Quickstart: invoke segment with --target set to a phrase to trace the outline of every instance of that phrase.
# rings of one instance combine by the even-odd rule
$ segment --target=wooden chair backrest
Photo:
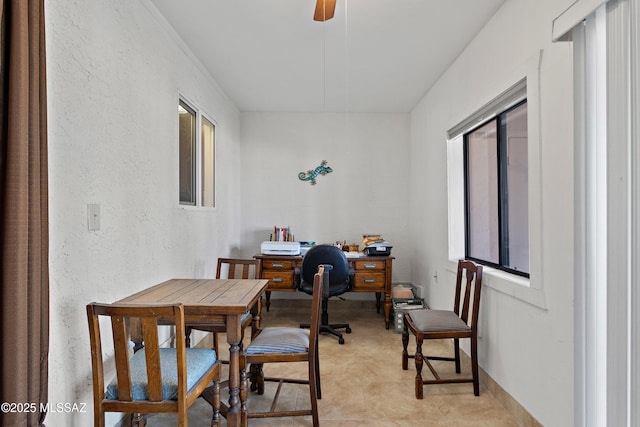
[[[257,278],[260,265],[260,260],[256,259],[245,259],[223,258],[218,258],[216,274],[216,279],[220,279],[223,266],[228,266],[227,279],[252,279]]]
[[[474,330],[477,324],[479,311],[480,298],[482,286],[482,267],[470,261],[464,260],[459,260],[457,270],[455,299],[454,304],[454,312],[466,323]],[[463,285],[463,278],[464,280],[464,288]]]
[[[90,334],[93,375],[94,395],[98,397],[101,402],[104,398],[105,388],[101,335],[99,317],[104,316],[111,318],[113,340],[118,388],[118,401],[132,402],[132,391],[131,374],[129,362],[129,335],[126,327],[130,319],[139,319],[141,323],[141,329],[146,361],[148,385],[149,401],[154,402],[159,402],[163,400],[160,364],[160,357],[158,333],[158,323],[176,325],[176,347],[178,382],[178,401],[184,401],[187,395],[184,311],[182,304],[166,305],[142,305],[106,304],[90,303],[87,307]]]
[[[323,293],[323,289],[326,284],[325,282],[324,267],[320,266],[317,272],[314,276],[314,286],[312,299],[311,316],[309,342],[309,357],[313,360],[316,354],[316,348],[318,344],[318,338],[320,322],[321,309],[321,305]]]

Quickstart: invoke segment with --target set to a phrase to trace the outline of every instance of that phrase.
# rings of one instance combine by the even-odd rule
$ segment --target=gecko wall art
[[[320,165],[313,170],[309,170],[306,172],[301,172],[298,174],[298,178],[303,181],[310,181],[311,185],[316,185],[316,178],[320,175],[325,175],[332,172],[332,168],[327,165],[327,161],[323,160]]]

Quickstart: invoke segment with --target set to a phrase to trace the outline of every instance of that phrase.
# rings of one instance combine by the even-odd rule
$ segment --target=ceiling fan
[[[330,19],[334,17],[334,15],[336,4],[336,0],[317,0],[313,19],[316,21],[325,21]]]

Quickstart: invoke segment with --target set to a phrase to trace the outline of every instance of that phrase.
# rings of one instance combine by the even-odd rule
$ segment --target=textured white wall
[[[322,242],[340,240],[359,241],[362,233],[379,232],[394,244],[394,281],[410,281],[422,285],[432,307],[449,307],[451,275],[447,258],[446,131],[486,102],[508,83],[504,77],[544,48],[540,79],[541,101],[542,202],[538,209],[544,269],[540,279],[546,295],[547,309],[538,308],[488,287],[483,296],[481,366],[545,425],[572,425],[572,214],[571,45],[550,43],[551,22],[572,0],[509,0],[411,114],[350,114],[348,131],[344,114],[243,113],[242,117],[148,8],[148,3],[123,0],[51,0],[47,2],[50,158],[51,292],[50,402],[92,402],[85,304],[91,301],[112,301],[155,282],[177,276],[213,276],[215,257],[226,255],[252,256],[274,225],[291,226],[298,239]],[[176,103],[180,91],[217,121],[218,163],[217,208],[210,212],[177,207]],[[314,187],[297,179],[298,172],[314,168],[325,158],[335,172],[320,178]],[[91,424],[90,414],[57,414],[47,416],[50,425],[83,426]],[[102,228],[96,232],[87,231],[87,203],[101,204]]]
[[[50,245],[51,299],[50,402],[92,402],[90,357],[85,305],[92,301],[110,302],[155,283],[174,277],[214,277],[217,256],[228,256],[240,243],[240,199],[239,113],[156,16],[146,1],[112,0],[51,0],[46,3],[47,26],[50,178]],[[218,187],[216,210],[181,209],[178,205],[177,101],[179,92],[184,94],[217,122]],[[85,426],[93,424],[91,411],[85,414],[50,413],[47,417],[47,426]],[[87,203],[98,203],[101,207],[101,230],[93,232],[87,231]]]
[[[540,204],[530,208],[530,236],[537,236],[533,246],[541,246],[539,259],[532,258],[541,268],[537,276],[532,278],[543,290],[547,308],[537,307],[493,287],[484,287],[480,317],[479,363],[490,375],[545,426],[573,426],[573,167],[572,52],[570,43],[551,44],[551,21],[571,4],[571,0],[507,0],[498,12],[415,108],[411,117],[411,267],[413,283],[423,286],[428,303],[435,308],[451,308],[454,277],[448,257],[447,212],[447,131],[527,74],[529,60],[543,50],[539,79],[540,95],[540,146],[535,148],[540,154],[540,173],[534,172],[529,191],[540,191]]]
[[[242,213],[244,255],[251,256],[259,251],[260,242],[268,239],[273,226],[290,226],[297,240],[325,243],[346,240],[351,243],[361,243],[363,233],[379,233],[393,244],[392,255],[396,256],[393,269],[393,281],[409,281],[409,235],[407,207],[409,194],[409,114],[352,114],[270,113],[242,113],[241,125],[243,165],[242,175],[243,215]],[[334,172],[318,177],[315,187],[298,179],[298,173],[316,168],[322,160],[326,160]]]

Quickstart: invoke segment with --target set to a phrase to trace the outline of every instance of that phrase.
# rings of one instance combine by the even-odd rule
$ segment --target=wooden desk
[[[388,256],[363,256],[355,258],[348,258],[349,267],[354,269],[355,273],[354,283],[351,292],[376,292],[376,307],[378,314],[380,311],[382,294],[384,294],[384,304],[385,326],[389,330],[390,322],[392,275],[392,265],[394,257]],[[253,257],[261,260],[261,266],[258,277],[269,280],[266,292],[266,306],[268,312],[270,305],[270,297],[271,291],[292,292],[297,291],[295,280],[295,270],[302,267],[302,256],[264,255],[260,254]]]
[[[227,339],[230,345],[229,370],[229,409],[227,413],[227,426],[241,426],[242,420],[247,418],[241,415],[239,394],[240,388],[240,359],[239,346],[241,339],[241,318],[248,310],[259,306],[258,302],[267,285],[268,280],[186,279],[172,279],[121,299],[118,303],[146,304],[151,303],[180,303],[184,304],[185,324],[225,323],[227,327]]]

